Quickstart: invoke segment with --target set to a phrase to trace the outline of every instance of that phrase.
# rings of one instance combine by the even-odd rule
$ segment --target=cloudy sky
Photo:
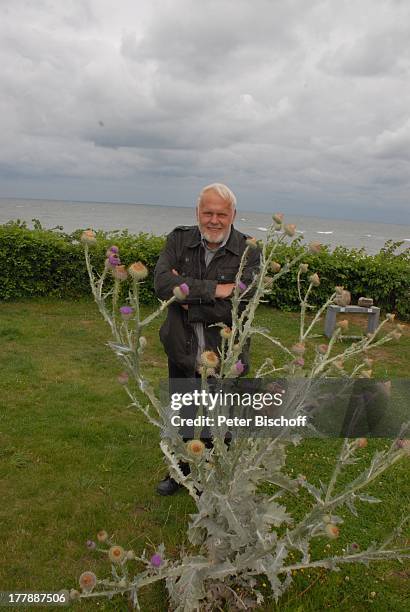
[[[0,0],[0,197],[27,197],[164,204],[190,206],[201,186],[213,181],[227,182],[237,194],[243,210],[283,210],[301,214],[410,223],[410,2],[404,0],[100,0]]]

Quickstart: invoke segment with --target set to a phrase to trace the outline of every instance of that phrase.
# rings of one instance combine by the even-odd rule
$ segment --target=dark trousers
[[[168,360],[168,374],[170,381],[170,382],[174,379],[181,379],[192,378],[192,376],[188,376],[185,370],[180,367],[174,362],[169,359]],[[199,379],[199,374],[196,374],[195,377]]]
[[[182,393],[191,392],[195,389],[200,389],[201,385],[201,376],[197,373],[195,374],[195,378],[187,375],[185,371],[176,364],[168,359],[169,391],[170,395],[174,393]],[[187,406],[183,406],[179,411],[181,418],[188,419],[193,419],[197,416],[198,407],[194,405],[189,405]],[[185,442],[186,442],[194,438],[194,427],[183,426],[180,430],[180,434]],[[202,430],[200,439],[203,441],[207,448],[212,448],[211,433],[205,430]]]
[[[357,379],[354,383],[350,400],[346,412],[342,428],[341,435],[345,437],[377,437],[384,434],[382,426],[383,419],[388,409],[389,399],[381,384],[374,380]]]

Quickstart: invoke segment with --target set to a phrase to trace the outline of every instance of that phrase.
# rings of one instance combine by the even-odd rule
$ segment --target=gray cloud
[[[73,0],[69,2],[4,0],[0,6],[0,126],[3,146],[0,150],[0,195],[19,195],[25,184],[35,198],[69,186],[84,199],[99,199],[101,190],[96,185],[110,185],[109,197],[120,201],[129,198],[160,203],[184,202],[206,182],[224,179],[253,206],[270,208],[272,201],[282,201],[297,212],[339,214],[341,205],[351,211],[386,205],[386,216],[394,209],[410,215],[408,206],[410,133],[409,98],[410,8],[407,2],[335,1],[209,0],[199,3],[195,0],[125,0],[118,6],[110,0]]]

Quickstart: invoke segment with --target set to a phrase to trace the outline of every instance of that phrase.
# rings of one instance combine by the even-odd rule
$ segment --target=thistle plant
[[[109,344],[118,357],[123,370],[118,377],[135,408],[160,430],[160,445],[172,477],[186,488],[197,505],[187,527],[191,549],[182,551],[179,558],[168,558],[162,543],[151,557],[121,547],[104,532],[97,534],[98,545],[91,541],[90,547],[105,552],[111,563],[111,577],[99,578],[87,570],[79,577],[80,590],[72,590],[71,598],[111,597],[116,594],[128,595],[133,606],[139,610],[138,593],[143,586],[165,579],[172,609],[177,611],[212,610],[224,605],[233,610],[246,610],[257,607],[264,600],[257,577],[264,575],[276,600],[291,586],[296,571],[319,567],[337,571],[343,564],[392,559],[399,560],[410,556],[410,548],[400,545],[400,536],[409,517],[402,517],[395,532],[388,535],[384,541],[364,548],[354,541],[339,555],[316,558],[311,553],[311,542],[318,537],[336,540],[344,530],[340,512],[344,507],[357,516],[357,502],[378,503],[378,499],[366,493],[366,488],[386,470],[409,455],[408,424],[403,424],[398,436],[387,449],[375,453],[368,465],[351,480],[346,479],[347,468],[358,461],[362,449],[367,446],[367,438],[343,438],[330,478],[318,486],[310,482],[307,475],[290,476],[286,467],[287,456],[301,441],[301,436],[288,426],[269,437],[234,436],[226,443],[229,427],[222,427],[213,438],[211,448],[200,439],[200,430],[196,427],[194,438],[186,442],[170,424],[170,406],[161,396],[158,386],[147,377],[144,370],[144,353],[147,343],[143,330],[174,301],[183,302],[190,293],[186,283],[175,287],[173,296],[147,317],[142,318],[139,302],[139,289],[149,272],[140,261],[126,268],[121,264],[119,249],[114,246],[108,250],[105,267],[100,275],[93,271],[91,249],[97,238],[89,229],[82,237],[92,292],[101,314],[111,329],[112,339]],[[399,338],[402,331],[399,325],[387,332],[385,326],[395,318],[388,314],[374,332],[347,346],[340,341],[348,326],[347,320],[339,322],[328,343],[318,343],[314,328],[329,305],[336,302],[345,289],[337,286],[324,305],[315,311],[308,299],[320,283],[320,275],[303,261],[305,252],[282,265],[275,260],[280,244],[296,235],[294,224],[284,224],[283,214],[274,214],[265,243],[249,238],[240,264],[232,297],[232,327],[220,323],[221,345],[219,352],[205,351],[202,356],[200,370],[202,388],[240,377],[244,370],[240,355],[250,337],[260,335],[271,344],[273,355],[257,366],[255,377],[263,382],[267,377],[296,378],[303,383],[287,403],[286,416],[294,418],[304,413],[318,381],[337,378],[349,385],[355,378],[372,378],[372,349]],[[296,266],[300,307],[299,335],[289,348],[255,322],[256,309],[278,279]],[[248,286],[242,281],[249,251],[260,248],[260,269]],[[129,283],[128,299],[120,303],[122,283]],[[303,517],[296,521],[291,509],[306,509]],[[320,244],[312,243],[307,247],[310,253],[319,253]],[[282,365],[276,367],[274,353],[282,353]],[[180,466],[181,462],[189,463],[190,474],[184,474]],[[205,414],[208,406],[202,405],[197,412]],[[306,359],[308,349],[314,353],[313,359]],[[135,575],[135,561],[141,566]],[[306,491],[311,503],[306,505]],[[270,493],[264,493],[268,482]]]

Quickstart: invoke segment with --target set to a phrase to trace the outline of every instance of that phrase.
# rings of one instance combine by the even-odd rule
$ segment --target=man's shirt
[[[197,366],[201,365],[201,355],[206,349],[205,337],[204,330],[204,324],[201,322],[192,323],[197,339],[198,343],[197,358]],[[204,248],[205,265],[207,268],[213,258],[219,250],[225,246],[230,236],[231,228],[229,233],[222,243],[215,249],[210,249],[203,235],[201,235],[202,241],[202,248]]]

